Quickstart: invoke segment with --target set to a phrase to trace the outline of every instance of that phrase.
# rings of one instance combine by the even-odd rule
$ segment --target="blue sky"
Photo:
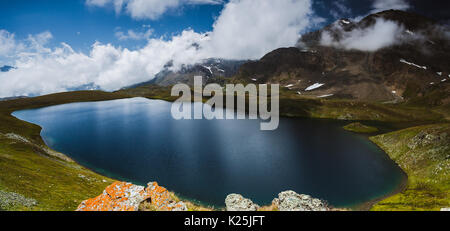
[[[294,46],[302,34],[322,27],[340,18],[347,18],[357,20],[371,13],[389,9],[394,9],[414,11],[444,22],[450,22],[448,18],[449,0],[435,0],[426,2],[417,0],[222,0],[0,0],[0,66],[11,65],[18,68],[8,72],[0,72],[0,97],[17,96],[31,96],[77,89],[84,86],[110,91],[138,83],[150,80],[170,62],[174,64],[170,69],[175,72],[184,65],[191,65],[209,58],[237,59],[241,60],[258,59],[272,50],[282,47]],[[390,36],[386,38],[392,40],[399,31],[398,25],[390,25]],[[365,41],[378,42],[379,38],[364,38],[367,40],[355,40],[360,43]],[[351,48],[366,49],[366,44],[359,45]],[[375,44],[371,49],[378,49],[379,45]]]
[[[123,12],[117,14],[112,6],[102,7],[88,6],[85,0],[1,0],[0,28],[16,34],[16,38],[24,38],[31,34],[35,34],[45,31],[51,31],[53,38],[50,43],[54,45],[64,41],[76,49],[87,51],[94,42],[111,43],[131,48],[144,45],[146,41],[121,41],[115,36],[115,32],[120,28],[125,31],[129,29],[144,32],[143,25],[150,25],[153,31],[152,37],[169,36],[182,32],[185,28],[191,28],[195,31],[200,33],[212,30],[212,26],[227,0],[223,0],[223,4],[214,4],[184,5],[175,9],[169,10],[156,20],[144,19],[136,20]],[[333,12],[337,13],[341,17],[354,17],[365,14],[370,11],[373,0],[339,0],[335,1],[325,0],[313,0],[313,9],[319,16],[325,19],[325,24],[337,19]],[[443,17],[438,6],[442,1],[435,1],[437,4],[424,4],[418,1],[410,1],[411,8],[422,13]],[[431,7],[439,14],[435,14],[428,9],[419,11],[426,6]],[[341,11],[338,5],[346,6],[347,10]]]
[[[127,40],[120,41],[114,34],[118,31],[126,31],[130,29],[139,32],[145,32],[143,25],[149,25],[152,29],[152,37],[161,37],[170,38],[172,34],[177,34],[188,28],[200,33],[211,31],[215,19],[219,16],[222,9],[227,0],[222,0],[223,4],[191,4],[168,10],[159,19],[134,19],[124,12],[116,13],[112,4],[105,7],[88,6],[85,0],[1,0],[0,28],[16,34],[16,38],[25,38],[30,34],[35,34],[45,31],[50,31],[54,37],[49,43],[53,46],[65,41],[75,49],[87,52],[92,44],[97,41],[119,45],[132,49],[145,45],[145,41]],[[308,29],[310,30],[316,29],[324,24],[332,22],[337,17],[354,17],[366,14],[370,11],[374,0],[313,0],[313,9],[317,15],[326,20],[321,24]],[[430,8],[430,4],[423,5],[423,1],[409,1],[412,10],[442,18],[439,7],[433,6],[439,15],[435,14],[428,9],[421,11],[425,6]],[[443,1],[435,1],[439,4]]]
[[[92,44],[96,41],[126,46],[131,48],[145,44],[145,41],[119,41],[115,36],[115,32],[119,26],[123,30],[131,29],[137,31],[144,31],[143,25],[150,25],[153,30],[152,37],[157,37],[164,36],[169,37],[173,34],[177,34],[187,28],[191,28],[198,32],[202,32],[211,31],[214,20],[219,14],[224,5],[191,5],[169,11],[162,17],[156,20],[136,20],[125,14],[116,14],[113,8],[87,6],[85,0],[2,0],[0,3],[1,14],[0,15],[0,28],[15,33],[17,38],[24,38],[31,34],[35,34],[45,31],[50,31],[55,39],[50,40],[53,45],[63,42],[70,44],[73,48],[87,51]]]

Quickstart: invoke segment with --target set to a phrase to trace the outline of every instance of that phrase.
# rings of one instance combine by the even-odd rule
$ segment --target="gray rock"
[[[35,199],[31,198],[28,198],[20,194],[13,192],[9,192],[1,191],[0,189],[0,210],[5,210],[16,209],[14,208],[23,206],[26,207],[31,208],[37,205],[38,203]]]
[[[249,199],[245,198],[241,195],[237,194],[231,194],[227,196],[225,200],[226,208],[227,211],[256,211],[259,207],[258,205],[254,203]]]
[[[183,202],[181,201],[177,203],[174,202],[168,205],[169,208],[171,208],[171,211],[186,211],[188,210],[186,204]]]
[[[313,198],[309,195],[299,194],[293,191],[284,191],[279,194],[278,202],[278,206],[280,211],[329,211],[330,209],[327,204],[328,203],[319,199]]]
[[[421,147],[438,143],[439,142],[445,141],[447,137],[447,133],[443,132],[445,133],[436,134],[432,131],[421,131],[414,137],[411,140],[407,145],[410,149],[414,149],[418,147]]]
[[[348,114],[338,116],[338,118],[336,119],[341,120],[352,120],[353,118],[353,116],[351,114],[347,113]]]

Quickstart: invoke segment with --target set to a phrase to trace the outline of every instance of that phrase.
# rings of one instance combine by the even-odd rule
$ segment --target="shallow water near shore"
[[[182,196],[210,206],[223,207],[225,198],[229,193],[239,193],[261,205],[270,204],[280,191],[290,190],[324,199],[336,207],[351,207],[394,192],[404,179],[403,171],[380,149],[365,137],[341,129],[342,123],[331,121],[307,119],[280,118],[279,128],[274,131],[259,131],[260,120],[174,120],[170,114],[171,102],[138,98],[98,102],[75,103],[30,110],[17,111],[12,114],[20,119],[40,125],[43,129],[41,135],[48,146],[67,155],[82,165],[106,176],[139,184],[155,181]]]

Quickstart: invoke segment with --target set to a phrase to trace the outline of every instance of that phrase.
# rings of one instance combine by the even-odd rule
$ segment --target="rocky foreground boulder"
[[[259,207],[258,205],[254,203],[249,199],[243,197],[242,195],[238,194],[231,194],[227,196],[225,200],[226,208],[227,211],[257,211]]]
[[[293,191],[286,191],[279,193],[279,197],[274,200],[273,204],[277,206],[280,211],[329,211],[330,209],[326,201],[321,200],[316,198],[312,198],[311,196],[302,194],[298,194]]]
[[[139,186],[125,182],[115,182],[106,188],[101,195],[84,201],[78,206],[77,211],[138,211],[141,203],[145,201],[150,203],[155,210],[164,211],[186,211],[187,209],[186,205],[182,202],[176,202],[172,200],[169,191],[163,187],[159,186],[156,182],[152,182],[148,183],[147,187]]]
[[[299,194],[293,191],[285,191],[278,194],[278,198],[273,199],[271,206],[267,206],[262,208],[262,210],[266,210],[270,207],[270,210],[289,211],[329,211],[332,209],[328,206],[327,202],[310,196],[309,195]],[[225,203],[227,211],[257,211],[261,207],[254,203],[249,199],[245,198],[241,195],[237,194],[231,194],[226,197]]]

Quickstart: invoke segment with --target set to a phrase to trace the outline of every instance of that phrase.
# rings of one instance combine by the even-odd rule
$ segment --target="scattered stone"
[[[7,133],[9,134],[5,134],[5,137],[21,142],[25,143],[29,143],[31,142],[27,139],[21,136],[14,133]]]
[[[175,203],[176,202],[172,202],[172,203],[168,205],[169,211],[186,211],[188,210],[186,204],[183,202],[182,201]]]
[[[280,211],[329,211],[330,209],[328,206],[327,202],[323,201],[319,199],[313,198],[309,195],[299,194],[293,191],[285,191],[280,193],[277,203],[278,203],[278,207]]]
[[[14,142],[19,142],[27,144],[32,146],[43,152],[43,154],[53,157],[55,157],[67,162],[74,162],[72,159],[63,154],[50,149],[44,145],[39,145],[32,142],[26,138],[20,135],[14,133],[10,133],[4,134],[0,133],[0,135],[1,135],[7,138],[16,141]]]
[[[259,207],[258,205],[254,203],[249,199],[243,197],[242,195],[238,194],[231,194],[227,196],[225,200],[226,208],[227,211],[256,211]]]
[[[351,114],[347,113],[348,114],[338,116],[338,118],[336,119],[341,120],[352,120],[353,118],[353,116]]]
[[[34,199],[30,198],[28,198],[20,194],[12,192],[8,192],[2,191],[0,189],[0,210],[6,210],[11,209],[17,207],[26,207],[30,208],[35,206],[39,203]]]
[[[427,131],[421,131],[414,137],[411,140],[407,145],[410,149],[414,149],[417,147],[422,147],[427,145],[434,144],[441,141],[445,140],[447,137],[447,133],[434,134],[434,133]]]

